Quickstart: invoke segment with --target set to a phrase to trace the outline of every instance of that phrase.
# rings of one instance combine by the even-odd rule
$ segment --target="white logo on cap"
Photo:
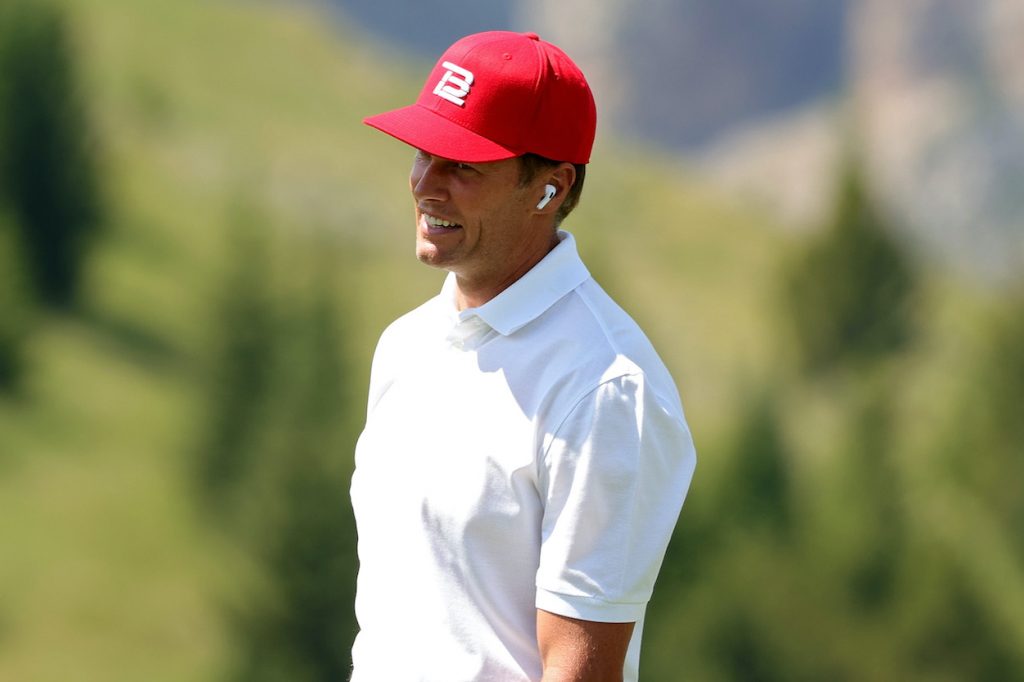
[[[471,72],[450,62],[446,61],[441,64],[447,71],[438,82],[433,93],[459,106],[465,106],[465,98],[469,93],[474,77]]]

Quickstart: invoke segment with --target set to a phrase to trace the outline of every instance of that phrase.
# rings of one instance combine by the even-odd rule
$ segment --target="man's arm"
[[[624,661],[634,626],[633,622],[621,623],[606,623],[581,620],[555,614],[537,609],[537,637],[543,668],[542,682],[622,682]]]

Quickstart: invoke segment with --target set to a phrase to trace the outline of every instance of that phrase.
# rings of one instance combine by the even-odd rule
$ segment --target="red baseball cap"
[[[591,91],[581,71],[563,51],[532,33],[493,31],[466,36],[455,43],[438,59],[415,104],[363,119],[365,123],[430,154],[458,161],[475,162],[495,161],[532,153],[554,160],[580,164],[589,163],[596,127],[596,108]]]

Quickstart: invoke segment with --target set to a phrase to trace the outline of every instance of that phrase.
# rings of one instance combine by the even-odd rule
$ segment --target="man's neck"
[[[456,272],[455,302],[459,311],[482,306],[497,296],[525,275],[559,244],[557,233],[553,233],[551,241],[547,246],[546,250],[526,259],[515,267],[502,274],[488,273],[482,276],[465,273]]]
[[[459,311],[482,306],[513,284],[519,277],[512,278],[499,284],[485,285],[475,284],[469,279],[457,274],[456,278],[455,297],[456,306]]]

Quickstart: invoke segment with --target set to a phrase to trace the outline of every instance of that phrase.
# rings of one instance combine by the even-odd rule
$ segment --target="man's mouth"
[[[433,228],[456,229],[461,228],[463,225],[428,214],[423,213],[422,216],[428,226]]]

